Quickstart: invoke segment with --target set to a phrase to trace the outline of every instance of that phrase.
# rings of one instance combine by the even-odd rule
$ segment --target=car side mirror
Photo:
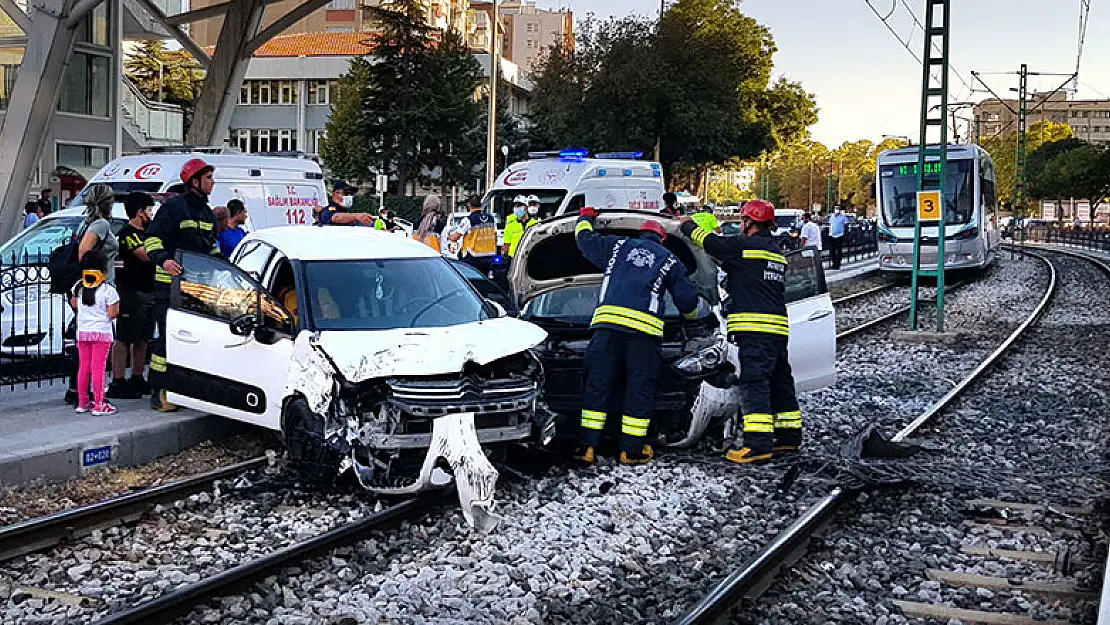
[[[497,317],[500,318],[508,317],[509,316],[507,312],[503,306],[496,302],[487,298],[485,301],[497,312]]]
[[[262,325],[254,327],[254,338],[260,343],[264,345],[272,345],[278,341],[278,333],[272,328]]]
[[[231,333],[237,336],[245,337],[250,336],[258,325],[256,315],[248,313],[236,317],[230,321],[229,325]]]

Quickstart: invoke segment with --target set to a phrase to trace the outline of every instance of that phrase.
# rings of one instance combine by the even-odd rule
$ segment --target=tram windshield
[[[918,163],[880,165],[882,208],[885,223],[889,227],[911,227],[915,225]],[[963,225],[971,222],[975,213],[974,160],[952,160],[947,163],[946,182],[945,221],[947,225]],[[935,182],[939,181],[939,163],[927,163],[926,179]]]

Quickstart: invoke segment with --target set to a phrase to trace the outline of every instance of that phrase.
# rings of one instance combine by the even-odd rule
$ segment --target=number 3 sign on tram
[[[942,204],[940,191],[936,190],[930,191],[919,191],[917,194],[917,213],[919,222],[939,222],[941,219],[941,212]]]

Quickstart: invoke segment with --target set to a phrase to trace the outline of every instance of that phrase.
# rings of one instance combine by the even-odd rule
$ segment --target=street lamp
[[[163,102],[164,66],[166,65],[160,60],[156,58],[154,60],[158,63],[159,67],[158,94],[158,100],[160,103]]]

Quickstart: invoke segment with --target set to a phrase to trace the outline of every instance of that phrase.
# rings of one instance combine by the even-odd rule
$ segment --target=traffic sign
[[[941,192],[936,189],[931,191],[918,191],[917,196],[918,222],[937,222],[941,220],[942,212]]]

